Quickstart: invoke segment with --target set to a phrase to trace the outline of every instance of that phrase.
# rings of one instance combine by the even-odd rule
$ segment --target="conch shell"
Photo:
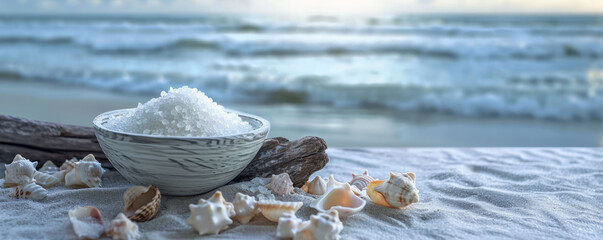
[[[140,232],[137,225],[129,219],[122,213],[119,213],[116,218],[112,220],[110,228],[106,233],[115,240],[134,240],[140,237]]]
[[[326,181],[319,176],[317,176],[313,179],[314,180],[308,181],[300,188],[304,191],[310,194],[318,195],[322,195],[325,193],[327,189],[327,185]]]
[[[74,157],[74,158],[67,160],[65,160],[63,164],[60,166],[59,170],[65,170],[67,172],[71,171],[75,166],[75,162],[76,164],[78,161],[78,159]]]
[[[69,219],[72,225],[74,231],[78,238],[83,239],[97,239],[101,237],[105,231],[101,214],[97,208],[90,206],[85,207],[77,207],[74,209],[69,211]]]
[[[274,222],[278,222],[279,218],[286,212],[290,212],[294,214],[298,210],[303,206],[303,202],[285,202],[273,200],[268,200],[262,201],[257,202],[257,205],[261,210],[262,215],[269,220]]]
[[[207,200],[203,199],[199,200],[198,204],[190,204],[189,206],[191,213],[190,217],[186,221],[187,224],[191,225],[193,229],[201,235],[210,234],[218,234],[222,230],[226,229],[233,221],[229,217],[227,208],[224,204],[222,195],[220,191],[216,191],[212,197]]]
[[[161,198],[161,194],[158,188],[154,186],[150,185],[148,186],[134,186],[126,190],[123,195],[123,201],[125,206],[124,210],[125,216],[134,221],[143,222],[147,221],[153,218],[159,209]]]
[[[286,173],[281,173],[283,174],[275,175],[273,173],[271,182],[267,185],[266,186],[267,189],[271,190],[273,194],[283,195],[286,194],[293,193],[294,188],[291,180],[288,174]]]
[[[339,234],[343,229],[343,224],[339,219],[338,212],[334,210],[331,210],[327,212],[320,212],[316,215],[312,215],[311,218],[305,226],[297,231],[295,234],[294,240],[337,240],[340,238]]]
[[[101,187],[101,177],[105,171],[100,164],[91,153],[81,160],[74,163],[74,168],[68,172],[65,176],[65,186],[72,188],[100,187]]]
[[[303,228],[311,222],[307,221],[303,221],[295,216],[295,214],[291,212],[284,212],[278,221],[276,237],[279,238],[294,238],[295,234],[299,229]]]
[[[5,176],[4,180],[3,187],[13,187],[21,185],[25,185],[29,183],[34,182],[33,176],[36,171],[35,167],[37,166],[38,162],[32,162],[27,159],[23,158],[19,153],[14,158],[11,164],[5,164]]]
[[[234,205],[235,217],[240,223],[245,224],[249,222],[260,210],[256,205],[255,197],[239,193],[237,193],[234,200],[232,204]]]
[[[51,161],[46,161],[38,171],[41,172],[49,174],[52,174],[59,171],[60,169]]]
[[[18,199],[22,198],[36,200],[40,200],[46,197],[48,193],[48,191],[42,187],[33,182],[23,186],[18,186],[15,188],[15,192],[13,192],[10,196]]]
[[[56,185],[60,183],[62,181],[61,180],[53,175],[48,174],[43,172],[37,171],[36,171],[33,176],[34,179],[36,180],[35,183],[43,187],[51,187]]]
[[[395,174],[390,171],[390,178],[386,181],[372,181],[367,187],[367,193],[371,200],[377,204],[388,207],[401,209],[419,201],[418,191],[415,185],[415,181],[416,175],[411,172],[402,174],[402,173]]]
[[[312,202],[311,207],[321,212],[326,212],[330,210],[336,210],[339,216],[344,217],[349,216],[355,214],[359,212],[363,209],[366,204],[365,200],[357,196],[352,190],[349,184],[345,183],[346,184],[342,186],[336,185],[332,185],[325,194],[320,197]]]
[[[366,171],[362,174],[357,175],[353,174],[352,175],[352,180],[348,183],[352,186],[356,186],[359,190],[362,190],[366,188],[370,182],[375,181],[375,179],[368,174],[368,171],[364,170]]]

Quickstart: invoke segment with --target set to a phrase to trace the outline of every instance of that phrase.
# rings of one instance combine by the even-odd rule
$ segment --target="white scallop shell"
[[[355,186],[360,190],[362,190],[366,188],[370,182],[375,181],[375,179],[369,175],[367,170],[364,170],[366,171],[362,174],[357,175],[353,174],[352,175],[353,178],[352,179],[349,183],[350,185]]]
[[[327,190],[337,187],[342,187],[346,185],[347,183],[340,182],[334,179],[334,176],[331,174],[329,177],[327,184]]]
[[[37,162],[32,162],[27,159],[23,158],[21,155],[17,154],[13,160],[12,164],[5,164],[5,176],[4,180],[3,187],[12,187],[20,185],[25,185],[34,181],[33,175],[36,171],[35,167],[37,166]]]
[[[37,171],[49,174],[52,174],[59,171],[60,169],[51,161],[46,161],[43,165],[43,166]]]
[[[336,240],[340,239],[339,233],[343,230],[343,223],[339,220],[338,211],[333,210],[326,212],[320,212],[316,215],[312,215],[308,224],[307,224],[302,228],[295,233],[294,240]]]
[[[293,238],[298,230],[304,227],[308,224],[309,224],[309,221],[305,221],[305,222],[295,216],[295,214],[290,212],[286,212],[279,218],[276,232],[277,230],[276,237],[279,238]]]
[[[24,186],[18,186],[15,188],[15,192],[13,192],[10,196],[18,199],[22,198],[35,200],[39,200],[43,199],[47,196],[48,192],[47,190],[40,186],[35,183],[30,183]]]
[[[36,171],[33,176],[34,179],[36,180],[35,183],[43,187],[51,187],[56,185],[61,182],[59,178],[58,178],[53,175],[48,174],[43,172],[37,171]]]
[[[357,196],[352,190],[349,184],[345,183],[345,185],[341,186],[334,186],[329,189],[326,193],[317,199],[312,202],[311,207],[314,208],[320,212],[326,212],[332,210],[336,210],[341,217],[346,217],[355,214],[359,212],[363,209],[366,204],[365,200]]]
[[[260,201],[256,204],[261,210],[262,215],[269,220],[274,222],[278,222],[279,218],[284,214],[282,213],[289,212],[294,213],[303,206],[303,202],[287,202],[272,200],[266,200],[264,201]]]
[[[69,219],[72,225],[74,231],[78,238],[83,239],[97,239],[101,237],[105,231],[101,214],[97,208],[90,206],[85,207],[77,207],[74,209],[69,211]]]
[[[208,200],[200,199],[198,204],[190,204],[189,207],[191,211],[191,215],[186,221],[187,224],[191,225],[193,229],[201,235],[210,234],[218,234],[222,230],[226,229],[233,221],[229,217],[227,208],[224,204],[222,195],[220,191],[216,191],[216,193],[210,198]]]
[[[239,193],[237,193],[233,202],[235,214],[235,217],[240,223],[245,224],[249,222],[260,210],[256,205],[255,197]]]
[[[90,154],[80,161],[74,163],[74,168],[65,175],[65,186],[72,188],[100,187],[101,187],[101,177],[105,171],[102,167],[100,163],[96,160],[92,154]]]
[[[140,232],[137,225],[129,219],[123,213],[119,213],[116,218],[112,220],[110,228],[106,233],[111,236],[115,240],[134,240],[140,238]]]
[[[324,194],[327,190],[327,185],[326,181],[319,176],[317,176],[313,179],[314,180],[308,181],[300,188],[304,191],[310,194],[319,195],[320,195]]]
[[[400,173],[396,174],[390,171],[390,178],[386,181],[373,189],[377,192],[381,193],[389,205],[398,208],[402,208],[419,201],[418,190],[415,185],[415,181],[416,175],[410,172],[405,174]]]
[[[283,174],[274,175],[273,173],[271,182],[267,185],[266,186],[267,189],[271,190],[273,194],[283,195],[286,194],[293,193],[294,189],[293,184],[288,174],[286,173],[281,173]]]

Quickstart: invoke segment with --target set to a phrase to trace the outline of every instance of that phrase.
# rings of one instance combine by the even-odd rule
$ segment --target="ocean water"
[[[439,114],[478,118],[522,118],[549,121],[603,121],[603,16],[575,15],[405,15],[370,17],[309,16],[305,17],[283,17],[223,15],[177,16],[0,16],[0,77],[89,87],[103,90],[154,95],[167,88],[186,85],[198,88],[219,102],[264,103],[292,103],[349,108],[386,109],[402,113]]]

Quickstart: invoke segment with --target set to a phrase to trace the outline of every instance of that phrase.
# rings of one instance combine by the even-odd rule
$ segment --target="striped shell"
[[[44,199],[47,195],[48,191],[42,187],[34,183],[30,183],[24,186],[19,186],[15,188],[15,192],[14,192],[9,196],[19,199],[23,198],[25,199],[40,200]]]
[[[161,194],[158,188],[154,186],[150,185],[148,186],[134,186],[130,188],[125,191],[123,197],[124,207],[124,214],[130,219],[134,221],[143,222],[147,221],[153,218],[159,209],[161,198]]]
[[[294,189],[293,184],[288,174],[286,173],[281,173],[283,174],[275,175],[273,173],[271,182],[267,185],[266,184],[266,188],[272,191],[272,193],[276,194],[281,195],[292,193]]]
[[[38,171],[34,173],[33,177],[36,181],[36,185],[37,184],[43,187],[51,187],[56,185],[60,183],[61,181],[60,179],[53,175],[48,174],[43,172]]]
[[[366,171],[362,174],[357,175],[353,174],[352,175],[352,179],[349,183],[350,185],[355,186],[359,189],[362,190],[366,188],[370,182],[375,181],[375,179],[368,174],[368,171]]]
[[[380,205],[392,208],[404,208],[419,201],[418,191],[415,185],[415,174],[410,172],[402,174],[402,173],[395,174],[392,172],[389,179],[386,181],[372,181],[367,188],[367,193],[373,202]]]
[[[5,176],[4,180],[3,187],[13,187],[21,185],[25,185],[34,181],[33,175],[36,171],[35,167],[37,166],[37,162],[32,162],[18,154],[17,154],[13,160],[12,164],[5,164]]]
[[[295,212],[303,206],[303,202],[287,202],[272,200],[267,200],[265,201],[260,201],[256,204],[261,210],[262,215],[269,220],[274,222],[278,222],[279,218],[286,212],[290,212],[294,214]]]

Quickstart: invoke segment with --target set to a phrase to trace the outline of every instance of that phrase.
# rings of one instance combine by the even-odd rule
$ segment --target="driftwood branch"
[[[104,167],[112,168],[111,164],[102,151],[95,136],[93,128],[80,126],[66,125],[32,120],[4,115],[0,115],[0,162],[10,163],[16,154],[20,154],[29,159],[42,163],[47,160],[52,160],[56,165],[61,165],[66,160],[74,157],[81,158],[90,153],[94,154],[97,160],[101,162]],[[281,137],[267,139],[251,163],[234,181],[243,181],[258,177],[267,177],[284,172],[288,172],[295,186],[301,186],[311,174],[323,168],[329,160],[325,151],[327,147],[325,141],[318,137],[305,137],[297,140],[291,141]]]

